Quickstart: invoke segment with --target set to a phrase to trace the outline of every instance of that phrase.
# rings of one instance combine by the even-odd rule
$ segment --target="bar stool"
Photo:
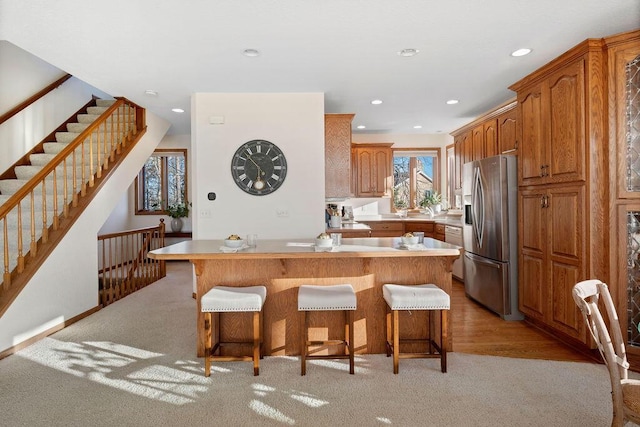
[[[388,358],[393,352],[393,364],[394,374],[398,374],[399,368],[399,358],[441,358],[441,372],[446,373],[446,358],[448,329],[447,322],[447,313],[450,308],[450,296],[434,284],[414,285],[407,285],[385,284],[383,288],[383,296],[387,304],[386,325],[386,332],[387,338],[386,345]],[[429,310],[429,332],[427,339],[399,339],[399,314],[400,310]],[[425,342],[429,345],[426,353],[400,353],[400,345],[404,342]],[[433,339],[434,325],[433,318],[434,311],[440,311],[440,346]],[[433,352],[433,348],[437,349],[437,353]]]
[[[354,374],[354,312],[356,308],[356,297],[353,287],[349,284],[323,286],[313,285],[300,285],[298,295],[298,311],[303,312],[301,323],[301,376],[306,375],[306,359],[349,359],[350,374]],[[345,340],[308,341],[309,317],[309,311],[343,311],[345,319]],[[345,345],[345,351],[349,354],[337,355],[309,355],[309,346],[333,346],[335,345]]]
[[[267,290],[265,286],[230,287],[224,286],[215,286],[201,297],[201,310],[205,315],[205,328],[212,326],[205,352],[205,376],[209,377],[212,360],[224,362],[233,361],[253,361],[254,369],[254,376],[259,376],[259,361],[261,357],[260,348],[262,340],[262,310],[266,297]],[[221,341],[220,328],[220,314],[224,312],[253,312],[253,333],[252,340],[225,342]],[[223,356],[214,354],[223,346],[242,345],[253,344],[253,356]],[[217,317],[215,325],[212,320]],[[213,345],[216,336],[218,341]],[[215,317],[211,313],[218,313]]]

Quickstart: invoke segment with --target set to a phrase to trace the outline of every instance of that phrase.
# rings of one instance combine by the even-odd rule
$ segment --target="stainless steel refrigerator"
[[[525,317],[518,311],[517,229],[517,190],[516,157],[507,155],[499,155],[463,164],[463,175],[464,229],[463,231],[465,292],[467,296],[480,303],[506,320],[521,320]]]

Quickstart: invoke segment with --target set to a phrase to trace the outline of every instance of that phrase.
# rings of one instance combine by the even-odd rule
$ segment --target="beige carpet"
[[[170,276],[15,354],[0,361],[0,426],[229,426],[280,425],[322,426],[331,425],[380,426],[608,426],[611,418],[610,388],[605,367],[596,364],[517,359],[450,353],[448,374],[441,374],[438,360],[401,360],[400,375],[393,375],[391,360],[381,355],[356,357],[356,376],[349,375],[345,361],[310,363],[306,377],[300,377],[298,358],[268,357],[262,360],[260,377],[253,377],[251,363],[243,362],[214,365],[211,378],[203,377],[203,362],[195,356],[195,301],[191,298],[190,269],[187,263],[170,264]]]

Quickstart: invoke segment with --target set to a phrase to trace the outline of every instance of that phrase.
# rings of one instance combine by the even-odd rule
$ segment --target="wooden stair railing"
[[[147,257],[149,251],[160,248],[164,246],[165,228],[164,220],[162,218],[158,226],[102,235],[98,236],[99,248],[99,288],[100,302],[104,307],[166,276],[165,261],[153,260]]]
[[[0,125],[6,121],[43,97],[61,85],[70,78],[73,76],[71,74],[67,74],[55,81],[27,99],[0,116]]]
[[[0,262],[2,284],[0,288],[0,317],[35,273],[38,265],[44,261],[95,195],[106,179],[111,174],[146,131],[145,109],[123,98],[116,98],[115,102],[22,187],[0,206],[0,242],[4,254]],[[10,221],[18,231],[13,238],[9,231]],[[24,239],[22,230],[26,228],[27,243]]]

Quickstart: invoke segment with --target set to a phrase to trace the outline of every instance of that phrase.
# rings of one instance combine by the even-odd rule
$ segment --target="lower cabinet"
[[[404,226],[405,232],[424,232],[424,237],[434,238],[434,229],[438,226],[431,222],[418,222],[410,221],[412,222],[407,221]]]
[[[371,228],[371,237],[400,237],[404,232],[404,226],[403,222],[399,221],[376,221],[374,222],[365,223]]]
[[[582,316],[572,298],[572,288],[577,282],[585,279],[585,262],[586,256],[584,244],[586,231],[585,204],[585,185],[574,185],[555,188],[549,187],[522,189],[519,194],[519,238],[520,242],[519,261],[519,308],[527,316],[541,325],[584,343],[589,343]]]
[[[446,236],[445,235],[445,225],[443,224],[435,224],[435,228],[434,237],[436,240],[445,241]]]

